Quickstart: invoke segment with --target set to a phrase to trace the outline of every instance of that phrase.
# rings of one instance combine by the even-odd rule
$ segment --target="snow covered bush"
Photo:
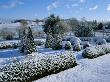
[[[87,48],[85,47],[90,47],[92,45],[88,42],[85,42],[83,45],[83,49]]]
[[[18,47],[18,43],[10,42],[3,42],[1,43],[0,44],[0,49],[3,49],[12,48],[16,49]]]
[[[62,38],[60,34],[56,34],[55,33],[54,38],[52,45],[52,49],[54,50],[58,50],[62,49]]]
[[[65,50],[71,50],[72,48],[71,42],[69,41],[67,41],[65,45]]]
[[[70,41],[73,47],[73,50],[76,51],[80,51],[81,50],[81,46],[80,43],[81,45],[81,40],[77,37],[73,37],[69,39],[71,40]]]
[[[107,43],[105,39],[96,37],[95,39],[94,37],[94,42],[99,45],[106,44]]]
[[[81,45],[79,43],[75,43],[73,46],[73,51],[80,51],[81,49]]]
[[[39,56],[41,55],[35,55],[37,56],[33,58],[23,62],[17,61],[13,63],[11,63],[11,64],[4,67],[0,70],[0,82],[29,82],[40,78],[50,74],[56,73],[61,71],[75,66],[76,65],[77,65],[74,57],[72,53],[73,52],[62,52],[61,54],[49,55]]]
[[[108,53],[110,53],[110,44],[108,43],[109,44],[96,45],[97,46],[88,47],[83,51],[82,56],[86,58],[95,58],[99,56],[104,55]]]
[[[69,37],[65,38],[66,41],[70,41],[74,51],[80,51],[81,50],[81,46],[80,43],[81,45],[81,40],[77,37]]]

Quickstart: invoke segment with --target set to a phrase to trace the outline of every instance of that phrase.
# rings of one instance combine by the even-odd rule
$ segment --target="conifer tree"
[[[53,37],[51,33],[47,33],[46,41],[45,46],[47,48],[52,48]]]
[[[20,39],[21,37],[20,45],[19,49],[21,53],[24,53],[24,51],[26,44],[25,45],[26,39],[25,40],[26,36],[26,33],[24,28],[22,32]]]
[[[26,43],[25,48],[25,52],[23,53],[27,54],[31,54],[32,52],[36,52],[36,47],[32,33],[32,31],[30,27],[27,28],[26,40],[25,45]]]
[[[61,34],[56,34],[55,33],[54,38],[52,46],[53,51],[54,50],[58,50],[62,49],[62,39]]]

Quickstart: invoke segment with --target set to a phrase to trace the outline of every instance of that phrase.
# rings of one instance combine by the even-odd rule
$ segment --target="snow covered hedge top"
[[[26,58],[26,59],[23,63],[23,61],[21,62],[17,61],[13,63],[11,63],[11,64],[4,67],[0,70],[0,82],[28,82],[42,77],[53,73],[56,73],[65,69],[72,67],[76,65],[76,62],[74,57],[72,53],[70,52],[67,52],[63,53],[55,55],[45,55],[41,56],[41,54],[37,55],[34,57],[30,58]]]
[[[1,42],[0,45],[0,49],[4,49],[11,48],[17,48],[18,47],[18,43],[12,42]]]
[[[73,36],[71,37],[66,37],[62,40],[66,41],[70,41],[71,43],[75,42],[73,43],[81,43],[81,40],[77,37]]]
[[[8,41],[6,42],[5,40],[4,42],[0,42],[0,49],[1,49],[14,48],[14,49],[18,47],[19,47],[19,42],[15,41]],[[42,40],[35,40],[36,47],[37,46],[45,45],[43,44],[46,43]]]
[[[107,43],[106,40],[100,37],[96,37],[93,39],[95,43],[99,45],[106,44]]]
[[[82,55],[84,56],[82,57],[89,58],[93,58],[103,55],[107,53],[110,53],[110,43],[106,43],[108,44],[98,45],[90,47],[88,47],[84,50]]]

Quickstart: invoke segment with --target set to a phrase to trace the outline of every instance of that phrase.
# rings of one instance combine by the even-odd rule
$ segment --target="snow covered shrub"
[[[104,55],[108,53],[110,53],[110,44],[109,43],[107,44],[97,45],[92,47],[88,47],[83,51],[82,56],[86,58],[95,58],[99,56]]]
[[[36,73],[35,63],[33,62],[24,62],[26,63],[22,62],[17,62],[13,63],[2,68],[2,70],[0,76],[0,82],[26,82],[30,81],[31,77],[35,76],[34,75],[34,73]]]
[[[23,62],[17,61],[15,63],[11,63],[11,64],[4,67],[0,70],[0,82],[29,82],[40,78],[50,74],[57,73],[63,70],[73,67],[77,65],[76,62],[76,61],[72,53],[73,52],[68,51],[70,52],[64,52],[60,54],[48,55],[43,56],[37,55],[35,55],[37,56],[33,58]]]
[[[95,39],[94,37],[94,42],[99,45],[106,44],[107,43],[105,39],[96,37]]]
[[[52,48],[53,37],[52,34],[47,33],[46,41],[45,46],[45,48]]]
[[[1,43],[0,44],[0,49],[3,49],[12,48],[16,49],[18,47],[18,43],[10,42],[3,42]]]
[[[77,37],[70,37],[68,40],[70,41],[72,45],[73,45],[77,43],[81,44],[81,40]]]
[[[56,34],[55,33],[54,38],[52,46],[53,51],[54,50],[58,50],[62,49],[62,38],[60,34]]]
[[[69,37],[64,40],[69,41],[70,41],[74,51],[80,51],[81,50],[81,46],[80,43],[81,45],[81,40],[77,37]]]
[[[75,43],[73,46],[73,51],[80,51],[81,49],[81,45],[79,43]]]
[[[71,37],[70,40],[71,43],[73,47],[74,52],[75,51],[80,51],[81,49],[81,45],[80,47],[81,41],[78,37]]]
[[[83,49],[87,48],[85,47],[90,47],[91,46],[89,42],[85,42],[83,45]]]
[[[71,42],[69,41],[67,41],[65,45],[65,50],[71,50],[72,48]]]

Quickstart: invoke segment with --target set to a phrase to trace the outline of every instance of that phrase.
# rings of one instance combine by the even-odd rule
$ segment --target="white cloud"
[[[98,9],[98,5],[93,6],[95,7],[89,8],[90,11]]]
[[[47,6],[47,10],[49,11],[58,7],[58,1],[56,1],[51,4]]]
[[[110,4],[108,4],[108,6],[106,10],[109,11],[110,11]]]
[[[12,8],[18,5],[23,5],[25,3],[19,0],[15,0],[7,4],[1,5],[2,8]]]
[[[66,8],[70,9],[69,8],[80,6],[78,5],[80,4],[75,4],[77,3],[73,4],[70,4],[72,5],[66,4]]]

